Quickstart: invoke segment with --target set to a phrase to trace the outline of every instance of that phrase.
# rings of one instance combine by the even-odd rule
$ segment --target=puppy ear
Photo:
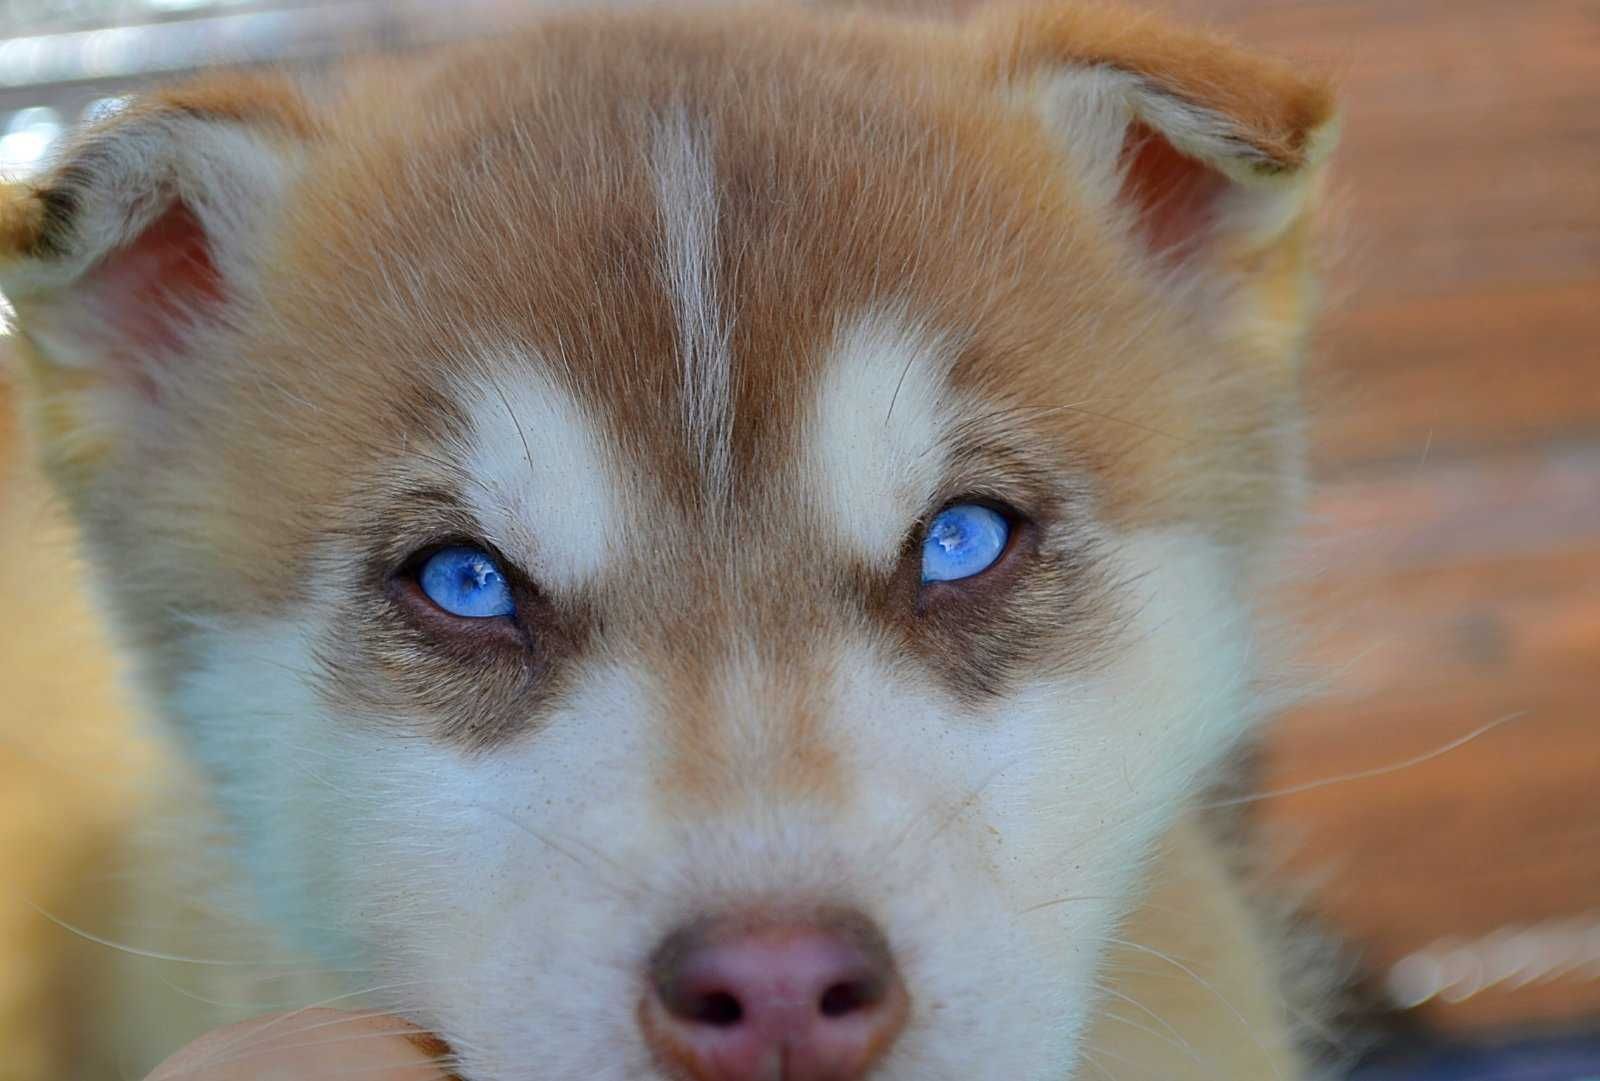
[[[1276,286],[1296,278],[1298,303],[1273,316],[1293,322],[1303,315],[1309,254],[1305,228],[1339,124],[1330,85],[1282,63],[1246,52],[1220,37],[1176,29],[1145,15],[1110,6],[1055,3],[999,10],[980,16],[973,26],[989,70],[1007,98],[1038,116],[1085,197],[1123,224],[1149,259],[1161,269],[1201,270],[1214,280],[1219,271]]]
[[[125,398],[157,399],[195,362],[206,334],[233,324],[251,296],[265,231],[275,216],[312,125],[303,101],[287,79],[235,76],[205,80],[137,102],[108,121],[81,132],[47,174],[30,184],[0,187],[0,288],[12,304],[37,415],[59,427],[99,416]]]

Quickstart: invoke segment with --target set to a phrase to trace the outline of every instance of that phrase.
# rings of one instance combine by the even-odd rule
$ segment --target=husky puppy
[[[1062,1081],[1066,1079],[1276,1081],[1308,1077],[1275,956],[1199,809],[1264,712],[1254,598],[1295,501],[1297,369],[1314,303],[1314,203],[1337,115],[1323,82],[1215,39],[1114,8],[1048,2],[947,22],[799,8],[563,13],[493,42],[356,66],[315,86],[270,73],[219,75],[151,94],[80,136],[51,172],[0,203],[0,285],[15,307],[23,403],[44,469],[82,533],[95,589],[143,697],[208,783],[266,919],[388,1009],[439,1035],[466,1081]]]

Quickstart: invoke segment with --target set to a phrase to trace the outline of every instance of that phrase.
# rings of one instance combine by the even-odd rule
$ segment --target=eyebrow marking
[[[694,125],[681,106],[660,120],[655,130],[651,164],[661,215],[664,249],[661,269],[674,311],[676,336],[681,365],[682,421],[689,450],[697,461],[712,507],[724,506],[731,494],[731,436],[733,424],[730,333],[718,300],[718,201],[713,150],[705,127]]]
[[[519,363],[464,380],[457,393],[470,426],[462,461],[473,482],[462,496],[490,540],[521,564],[543,584],[575,590],[598,577],[616,549],[623,519],[622,484],[595,424],[572,394],[559,386],[536,361]]]
[[[904,533],[936,494],[950,459],[950,426],[946,381],[954,352],[946,338],[919,327],[899,311],[881,309],[868,312],[842,324],[830,346],[825,367],[802,438],[805,481],[832,529],[873,565],[887,565],[897,558]]]

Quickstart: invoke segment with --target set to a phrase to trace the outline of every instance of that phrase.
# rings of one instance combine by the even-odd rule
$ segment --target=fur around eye
[[[1006,518],[994,509],[978,504],[958,504],[941,511],[929,525],[923,541],[921,578],[923,582],[962,580],[981,574],[997,562],[1008,546],[1011,528]]]

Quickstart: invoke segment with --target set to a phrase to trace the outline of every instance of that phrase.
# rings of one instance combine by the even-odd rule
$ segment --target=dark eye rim
[[[437,539],[415,549],[390,571],[386,578],[385,591],[391,601],[420,629],[434,636],[459,641],[466,637],[482,639],[489,638],[525,647],[532,641],[522,617],[532,601],[533,587],[524,575],[493,545],[475,537],[455,535]],[[421,568],[438,552],[455,547],[478,549],[488,555],[505,578],[511,591],[515,608],[510,615],[482,617],[460,616],[442,609],[422,588],[420,578]]]
[[[965,493],[944,501],[921,522],[912,534],[908,552],[914,564],[918,583],[917,608],[919,614],[946,601],[969,601],[975,597],[998,592],[1010,586],[1020,574],[1027,559],[1037,551],[1040,531],[1035,519],[1005,500],[981,493]],[[921,580],[921,558],[928,530],[939,515],[956,506],[980,506],[995,512],[1006,522],[1008,533],[1006,546],[990,565],[977,573],[961,579],[926,581]]]

